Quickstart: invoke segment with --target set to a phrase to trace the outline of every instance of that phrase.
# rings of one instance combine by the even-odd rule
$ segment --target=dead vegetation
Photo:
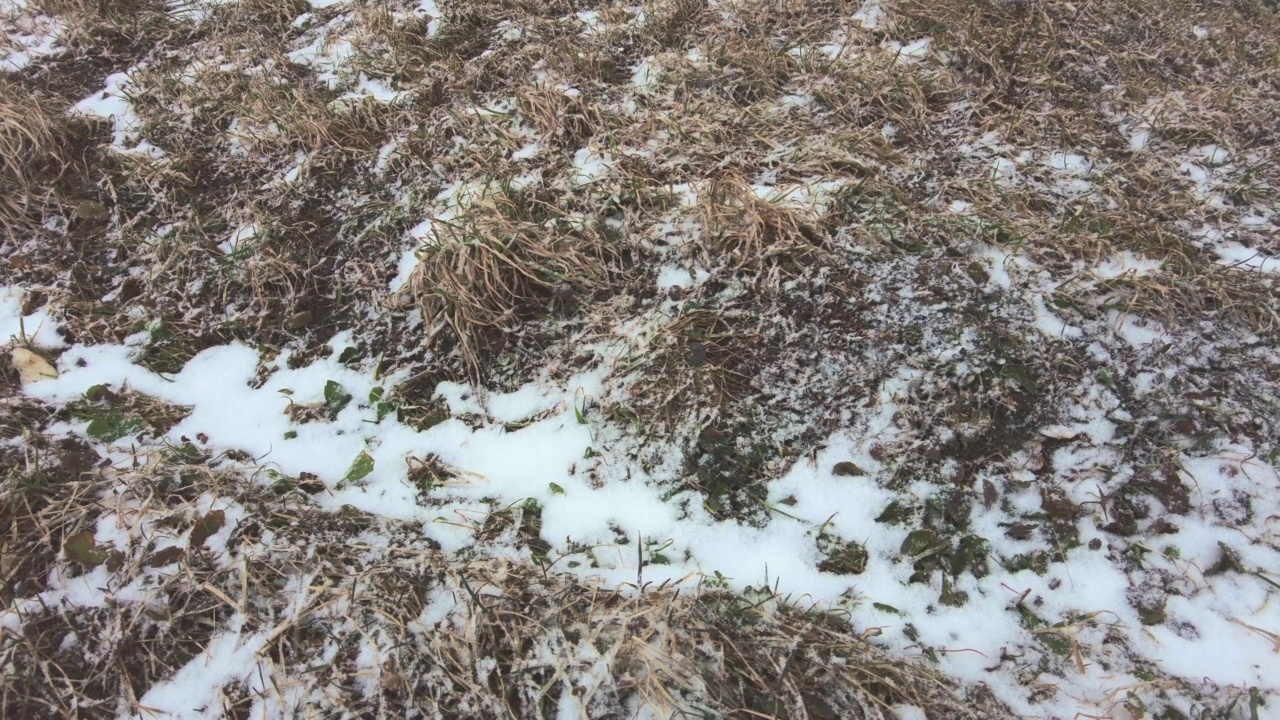
[[[69,23],[67,50],[0,86],[0,214],[13,281],[45,289],[64,313],[73,340],[114,343],[144,332],[139,363],[172,374],[203,348],[235,340],[313,357],[338,330],[357,329],[365,353],[415,374],[397,414],[420,430],[449,418],[433,384],[451,378],[499,388],[532,375],[547,356],[581,370],[580,346],[640,317],[654,321],[641,353],[620,364],[626,395],[606,409],[656,456],[675,446],[684,462],[664,483],[698,491],[715,520],[761,525],[788,511],[771,503],[767,486],[838,430],[866,436],[869,458],[848,472],[898,490],[930,484],[937,496],[886,508],[877,522],[909,530],[930,552],[898,559],[948,607],[968,602],[955,584],[996,564],[1045,575],[1080,543],[1079,522],[1121,539],[1168,532],[1191,508],[1174,458],[1221,438],[1275,438],[1274,372],[1255,359],[1278,331],[1275,278],[1214,255],[1205,227],[1274,257],[1276,221],[1240,223],[1272,202],[1279,184],[1276,10],[1256,0],[1230,4],[959,0],[886,2],[883,23],[866,28],[847,3],[657,1],[637,9],[576,3],[444,2],[439,19],[392,1],[315,9],[301,0],[247,0],[218,7],[198,26],[156,2],[37,2]],[[328,492],[315,478],[245,477],[184,446],[135,468],[106,469],[90,447],[40,440],[46,408],[14,403],[5,421],[4,602],[14,607],[50,589],[49,580],[96,572],[115,590],[140,579],[152,599],[93,609],[30,604],[0,645],[5,717],[112,717],[202,652],[238,616],[272,688],[247,678],[215,699],[231,717],[300,685],[312,709],[342,714],[466,711],[477,716],[548,717],[570,702],[597,716],[621,716],[646,703],[665,711],[774,717],[888,717],[888,707],[910,702],[939,717],[1003,716],[972,694],[967,702],[928,666],[889,656],[840,622],[757,593],[607,590],[555,570],[533,505],[495,510],[478,525],[482,542],[513,544],[539,562],[457,561],[423,544],[418,529],[350,512],[321,512],[308,494]],[[1054,486],[1054,452],[1090,444],[1085,436],[1040,437],[1081,398],[1103,395],[1124,404],[1116,435],[1137,472],[1090,508],[1049,489],[1016,506],[1028,471],[1039,486]],[[158,164],[111,150],[107,123],[66,120],[64,108],[129,69],[142,136],[167,153]],[[181,415],[131,395],[82,401],[57,418],[98,422],[99,439],[162,435]],[[1058,631],[1018,604],[1038,643],[1016,666],[1024,678],[1069,674],[1086,651],[1060,642],[1087,622]],[[108,511],[154,518],[169,546],[130,536],[127,547],[65,549]],[[1005,538],[1046,537],[1052,550],[1004,554],[970,518],[980,505],[1006,513]],[[1159,350],[1134,348],[1112,333],[1132,317],[1188,332]],[[248,509],[217,553],[191,536],[215,533],[204,493]],[[831,541],[821,570],[855,575],[876,559]],[[821,180],[839,187],[810,211],[767,196]],[[449,474],[429,457],[410,473],[424,505]],[[654,292],[654,268],[704,269],[709,279]],[[406,304],[387,289],[396,259],[417,244]],[[472,180],[486,190],[441,214],[441,190]],[[588,149],[611,160],[603,176],[580,181],[575,154]],[[1099,265],[1126,252],[1159,268],[1104,276]],[[1107,361],[1066,332],[1068,323],[1107,339]],[[1154,392],[1135,378],[1167,375],[1172,356],[1194,363]],[[445,593],[460,609],[428,628],[419,620]],[[1211,698],[1173,679],[1142,696]],[[1221,167],[1193,155],[1209,143],[1231,149],[1233,162]],[[362,547],[359,534],[375,526],[396,538],[387,548]],[[1080,154],[1088,168],[1064,175],[1053,154]],[[1154,621],[1167,588],[1134,599]],[[907,397],[912,403],[872,425],[877,406]],[[1039,274],[1001,282],[1026,257]],[[902,43],[931,38],[923,58],[904,53]],[[1050,304],[1036,309],[1024,292],[1034,282]],[[323,58],[353,44],[347,67]],[[1064,322],[1056,335],[1038,327],[1047,314]],[[1136,128],[1150,130],[1150,144],[1130,146]],[[392,101],[361,92],[382,81]],[[574,664],[594,652],[606,671]]]
[[[5,602],[17,624],[0,635],[0,665],[6,674],[0,708],[7,717],[114,717],[121,706],[134,713],[169,709],[163,695],[149,695],[185,665],[233,638],[254,650],[205,709],[234,717],[271,702],[281,712],[432,714],[466,706],[475,717],[552,717],[567,703],[594,717],[621,716],[647,706],[660,712],[749,712],[770,717],[890,718],[892,707],[906,702],[939,713],[994,718],[1009,717],[993,699],[956,686],[915,661],[890,656],[836,617],[795,607],[763,590],[745,597],[709,588],[699,592],[627,587],[611,590],[528,564],[484,559],[461,563],[421,543],[416,529],[353,512],[325,513],[308,496],[317,489],[277,477],[266,484],[212,465],[199,445],[151,454],[132,470],[103,470],[84,446],[40,449],[36,443],[21,458],[7,448],[3,492]],[[78,576],[104,586],[106,605],[87,609],[58,601]],[[542,543],[525,507],[517,543]],[[115,544],[94,546],[94,525],[124,532]],[[374,529],[391,540],[376,547],[359,540]]]
[[[482,360],[494,342],[536,315],[571,312],[582,300],[606,288],[615,253],[598,234],[589,219],[566,216],[546,199],[499,189],[471,202],[461,218],[437,221],[417,252],[420,261],[409,283],[430,329],[439,324],[446,326],[467,362],[480,373]]]
[[[709,183],[699,194],[697,210],[706,250],[705,262],[710,266],[726,260],[734,273],[745,270],[759,273],[766,266],[787,265],[794,271],[813,261],[812,253],[821,246],[821,241],[814,230],[801,223],[795,212],[762,198],[741,178],[717,178]]]
[[[58,102],[43,93],[30,90],[16,83],[4,83],[0,88],[0,176],[0,225],[9,241],[37,226],[50,214],[65,212],[67,200],[55,187],[55,182],[75,159],[72,135],[65,120],[59,117]]]

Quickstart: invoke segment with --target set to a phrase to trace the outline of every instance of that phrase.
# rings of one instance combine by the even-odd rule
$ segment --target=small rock
[[[1083,435],[1082,431],[1076,428],[1060,425],[1051,425],[1040,430],[1041,435],[1051,439],[1066,440],[1073,440]]]
[[[62,443],[57,453],[60,468],[65,472],[73,476],[78,476],[83,473],[93,470],[102,459],[100,455],[87,445],[74,440],[67,440]]]
[[[934,548],[938,543],[939,539],[937,533],[930,529],[917,529],[907,535],[900,547],[900,553],[909,557],[914,557]]]
[[[1139,608],[1138,610],[1141,623],[1148,626],[1157,625],[1165,621],[1166,615],[1166,610],[1162,607],[1152,607],[1148,608]]]
[[[856,464],[848,461],[844,461],[836,464],[833,468],[832,471],[835,476],[843,476],[854,477],[867,475],[866,471]]]
[[[179,562],[185,555],[185,550],[178,546],[171,546],[160,550],[152,554],[148,561],[148,565],[153,568],[159,568]]]
[[[988,508],[992,507],[998,499],[999,495],[994,483],[989,480],[983,480],[983,499],[984,505]]]
[[[298,478],[297,487],[304,492],[310,494],[315,494],[324,491],[326,488],[325,484],[315,474],[305,471],[300,473]]]

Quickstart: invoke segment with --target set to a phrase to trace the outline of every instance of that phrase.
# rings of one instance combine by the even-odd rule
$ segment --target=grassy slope
[[[581,348],[634,322],[647,328],[619,369],[601,421],[621,438],[601,468],[678,466],[672,490],[697,492],[711,517],[764,526],[788,505],[768,485],[839,430],[867,436],[856,469],[901,498],[882,523],[949,548],[922,558],[871,558],[913,568],[944,606],[967,602],[952,586],[990,563],[1048,573],[1087,538],[1107,537],[1105,552],[1133,578],[1132,609],[1156,625],[1185,580],[1210,593],[1215,573],[1253,574],[1226,548],[1212,567],[1147,572],[1141,559],[1196,514],[1255,527],[1249,497],[1205,511],[1181,465],[1233,442],[1265,458],[1277,448],[1274,276],[1221,263],[1225,243],[1276,256],[1279,18],[1266,3],[896,2],[876,24],[842,2],[610,5],[499,2],[441,3],[441,18],[390,2],[311,8],[304,1],[246,0],[194,15],[152,3],[45,2],[33,9],[64,19],[63,51],[4,78],[1,123],[6,271],[33,309],[50,302],[72,342],[115,343],[142,331],[141,364],[171,374],[202,349],[240,340],[269,352],[290,347],[299,366],[324,353],[334,332],[355,328],[361,358],[412,376],[389,397],[403,423],[425,428],[448,415],[432,394],[439,381],[476,381],[497,390],[566,377],[593,361]],[[763,596],[614,595],[535,567],[545,542],[532,509],[493,507],[474,558],[454,559],[416,544],[411,528],[353,512],[336,520],[309,501],[307,479],[256,472],[249,458],[151,447],[140,467],[96,468],[81,444],[40,435],[57,421],[97,413],[142,417],[155,437],[182,413],[127,393],[63,409],[26,401],[7,377],[6,466],[6,603],[49,590],[50,569],[94,565],[121,587],[176,560],[181,571],[148,582],[147,601],[78,611],[38,610],[6,638],[6,713],[113,715],[194,656],[234,617],[244,633],[277,626],[269,644],[279,697],[327,708],[470,707],[476,714],[553,714],[565,677],[591,677],[590,649],[611,661],[609,679],[587,685],[599,714],[639,705],[745,708],[771,716],[848,717],[860,703],[946,703],[927,664],[945,649],[919,643],[925,665],[895,661],[828,617],[773,607]],[[1036,636],[1025,656],[991,659],[1037,703],[1087,660],[1149,681],[1113,698],[1111,713],[1249,707],[1248,689],[1200,687],[1105,647],[1125,644],[1101,618],[1079,614]],[[164,559],[139,535],[119,554],[72,556],[63,546],[104,516],[122,486],[143,527],[181,537],[206,520],[226,545],[222,555],[192,547]],[[163,162],[111,148],[113,124],[67,117],[65,109],[125,70],[139,123],[123,146],[145,139],[166,153]],[[440,588],[457,591],[466,610],[441,639],[412,624]],[[858,538],[829,537],[817,529],[825,571],[856,576],[868,562]],[[1100,411],[1121,428],[1116,442],[1061,428]],[[654,280],[663,265],[707,273],[705,282],[659,293]],[[424,240],[420,263],[400,293],[387,291],[412,238]],[[217,701],[233,716],[258,701],[248,688],[229,687]],[[394,103],[358,96],[362,73],[402,93]],[[208,521],[211,498],[236,498],[240,522]],[[898,406],[880,440],[862,424],[888,401]],[[397,651],[373,665],[362,654],[361,631]],[[1075,454],[1097,497],[1054,460]],[[1121,326],[1162,330],[1159,343],[1126,340]],[[1030,632],[1046,624],[1031,604],[1015,603]],[[250,224],[256,235],[229,254],[218,247]],[[591,154],[609,161],[605,174],[584,183]],[[353,545],[369,533],[396,538],[387,548]],[[1110,270],[1124,257],[1157,263],[1128,272]],[[423,466],[427,492],[450,470]],[[1199,156],[1211,144],[1230,149],[1228,162]],[[476,659],[492,658],[498,671],[477,680]],[[523,547],[521,565],[486,557]],[[918,59],[897,44],[931,38]],[[1146,126],[1152,139],[1138,151],[1129,138]],[[503,590],[503,602],[482,600],[486,583]],[[299,587],[316,609],[298,614]],[[1048,549],[1019,551],[1028,534]],[[1265,532],[1249,544],[1275,548]]]

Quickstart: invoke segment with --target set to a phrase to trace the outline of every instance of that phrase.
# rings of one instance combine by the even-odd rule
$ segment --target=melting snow
[[[614,160],[611,155],[592,148],[582,148],[575,152],[568,177],[570,183],[574,186],[582,186],[596,181],[606,176],[614,164]]]
[[[886,14],[877,0],[867,0],[853,16],[853,20],[868,29],[874,29],[880,26],[886,17]]]
[[[1046,164],[1052,169],[1069,173],[1082,175],[1088,173],[1091,168],[1091,164],[1089,160],[1081,155],[1059,151],[1056,151],[1051,154]]]
[[[128,97],[132,87],[128,72],[120,72],[107,77],[104,89],[76,103],[70,110],[72,114],[111,121],[114,125],[112,149],[119,153],[145,155],[155,160],[165,157],[165,152],[139,137],[143,126]]]

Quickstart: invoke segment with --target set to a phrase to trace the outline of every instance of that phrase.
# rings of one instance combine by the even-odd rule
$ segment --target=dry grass
[[[497,190],[472,203],[457,220],[438,222],[418,252],[419,263],[409,283],[430,329],[442,323],[468,362],[478,370],[483,356],[506,334],[538,314],[568,310],[607,284],[612,252],[589,223],[566,216],[546,201],[533,196]]]
[[[697,210],[708,255],[705,261],[712,266],[725,262],[734,272],[744,270],[759,274],[767,268],[788,264],[794,266],[804,263],[821,245],[821,240],[813,229],[802,222],[795,212],[777,203],[770,202],[758,196],[751,186],[739,177],[723,177],[712,180],[698,196]]]
[[[260,692],[292,711],[301,699],[323,713],[429,713],[463,707],[474,717],[550,718],[567,702],[595,718],[647,706],[664,713],[707,712],[783,718],[892,718],[894,705],[911,703],[936,716],[1009,717],[1002,708],[979,691],[966,691],[913,660],[892,657],[836,617],[795,607],[767,592],[737,595],[722,591],[627,587],[612,590],[523,563],[483,560],[462,563],[422,544],[417,529],[347,511],[336,516],[321,511],[289,479],[279,478],[270,489],[235,473],[209,470],[203,457],[172,454],[153,458],[109,482],[97,469],[62,475],[38,494],[29,491],[33,459],[6,475],[1,507],[9,531],[4,539],[7,602],[23,602],[22,632],[0,635],[0,663],[7,673],[0,708],[8,718],[112,717],[120,706],[143,712],[145,692],[200,655],[237,614],[246,634],[267,639],[252,661],[270,682]],[[104,565],[113,589],[147,576],[142,598],[121,594],[98,610],[31,604],[38,587],[13,578],[71,577],[91,570],[58,551],[64,540],[109,512],[133,529],[127,547]],[[214,555],[194,539],[161,554],[153,541],[186,536],[206,519],[195,509],[198,498],[209,495],[246,509],[248,516],[232,530],[226,555]],[[253,702],[234,682],[220,690],[219,711],[237,717]],[[421,620],[441,606],[453,608],[429,625]],[[365,545],[369,532],[389,538],[386,546]],[[315,662],[325,646],[331,661]],[[356,661],[371,654],[378,662]]]
[[[49,100],[14,83],[5,83],[0,86],[0,224],[10,239],[40,223],[44,213],[60,210],[58,198],[50,187],[50,176],[56,177],[65,167],[62,143],[66,142],[65,125],[49,107]]]
[[[621,3],[597,8],[604,32],[582,34],[575,3],[446,2],[437,37],[396,3],[356,3],[341,32],[359,47],[335,90],[288,54],[320,26],[293,28],[304,0],[251,0],[219,6],[198,32],[168,16],[161,1],[45,0],[40,7],[71,19],[67,54],[0,88],[0,222],[13,237],[89,198],[110,210],[111,220],[68,217],[66,229],[41,234],[17,281],[50,289],[78,340],[113,343],[146,328],[153,336],[140,362],[174,372],[200,348],[233,340],[322,354],[335,331],[356,328],[364,350],[436,379],[508,380],[494,356],[536,369],[550,353],[578,364],[577,348],[628,319],[661,317],[643,356],[629,363],[632,421],[656,457],[675,447],[695,460],[672,485],[701,490],[718,520],[760,520],[766,483],[874,405],[898,366],[919,369],[889,440],[874,447],[889,483],[933,483],[963,510],[965,482],[1006,475],[1010,455],[1042,453],[1034,433],[1107,371],[1066,340],[1041,338],[1018,288],[999,290],[976,252],[985,244],[1025,254],[1056,284],[1053,313],[1092,328],[1117,309],[1180,326],[1257,331],[1270,343],[1278,326],[1274,280],[1224,267],[1187,232],[1273,201],[1278,186],[1275,12],[1259,1],[1138,7],[1125,1],[898,0],[879,29],[861,28],[847,3],[647,1],[644,24]],[[113,507],[157,520],[162,535],[190,533],[203,492],[250,508],[225,565],[190,547],[151,585],[151,599],[94,610],[37,607],[0,641],[5,717],[113,716],[204,649],[233,612],[274,633],[260,657],[275,692],[316,688],[320,713],[358,715],[466,712],[476,716],[545,717],[572,701],[603,717],[643,704],[692,715],[882,718],[893,703],[917,703],[932,717],[1003,716],[918,663],[887,655],[834,617],[801,611],[763,593],[608,590],[553,570],[532,511],[495,510],[477,527],[541,559],[541,565],[449,556],[426,546],[419,528],[316,507],[316,482],[170,455],[111,470],[83,467],[83,450],[40,440],[48,409],[10,402],[0,427],[24,445],[3,448],[3,601],[34,597],[52,577],[81,575],[59,548]],[[61,108],[143,59],[134,99],[146,138],[167,152],[166,164],[64,152]],[[425,237],[410,284],[430,337],[403,332],[405,318],[387,302],[388,266],[442,184],[542,173],[525,191],[494,191]],[[1230,147],[1244,168],[1221,181],[1228,208],[1208,208],[1178,169],[1180,153],[1210,141]],[[816,177],[845,183],[829,213],[806,213],[759,198],[752,185],[782,186]],[[1040,161],[1053,150],[1081,151],[1097,164],[1090,195],[1064,196]],[[582,148],[607,148],[616,160],[607,177],[581,186],[563,183],[569,158]],[[660,263],[709,271],[715,279],[679,296],[655,297],[654,270]],[[1125,250],[1164,263],[1160,272],[1099,281],[1087,270]],[[154,546],[139,535],[109,573],[117,587],[155,570]],[[1214,413],[1266,418],[1275,409],[1263,390],[1233,388]],[[405,91],[399,104],[338,99],[360,72]],[[1143,461],[1183,451],[1178,439],[1143,428],[1125,450]],[[1117,123],[1132,121],[1156,102],[1152,151],[1132,153]],[[1021,185],[993,182],[990,159],[1032,153]],[[423,629],[414,622],[445,593],[460,603],[450,623]],[[1156,393],[1133,417],[1199,411],[1177,397]],[[907,65],[885,45],[933,37],[929,58]],[[1205,412],[1198,422],[1239,438],[1266,431]],[[249,221],[261,228],[254,243],[227,256],[217,246]],[[642,94],[630,87],[634,66],[652,56],[659,80]],[[428,458],[413,468],[425,496],[448,476]],[[224,688],[222,712],[242,716],[254,700],[243,688]],[[1274,238],[1259,230],[1241,240],[1275,254]],[[681,207],[672,186],[697,188],[697,205]],[[367,530],[394,538],[386,549],[360,545]],[[297,615],[293,579],[316,593]],[[532,130],[543,152],[515,161]],[[1238,365],[1190,383],[1248,376]],[[974,149],[989,132],[1001,145],[988,156]],[[436,405],[421,409],[425,426],[448,415]],[[964,371],[943,353],[965,342]],[[973,204],[969,216],[945,210],[957,198]],[[75,187],[56,182],[74,158]],[[511,104],[510,113],[474,112],[490,104]],[[1041,677],[1033,652],[1020,670]],[[379,663],[359,664],[371,644]]]

